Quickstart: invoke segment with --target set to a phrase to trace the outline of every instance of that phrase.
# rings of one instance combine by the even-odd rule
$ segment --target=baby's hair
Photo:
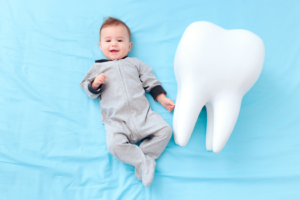
[[[129,39],[130,41],[131,33],[131,32],[128,26],[122,21],[116,18],[111,17],[107,17],[109,18],[106,18],[101,27],[99,33],[99,38],[101,34],[101,30],[106,27],[110,26],[114,26],[123,25],[127,30],[129,35]]]

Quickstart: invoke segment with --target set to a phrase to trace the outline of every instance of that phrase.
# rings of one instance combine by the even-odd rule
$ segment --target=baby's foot
[[[154,176],[155,169],[156,163],[154,159],[148,156],[146,156],[146,160],[143,166],[142,171],[142,181],[144,186],[147,187],[152,183]]]
[[[140,171],[136,168],[135,169],[135,174],[136,178],[140,181],[142,180],[142,175]]]

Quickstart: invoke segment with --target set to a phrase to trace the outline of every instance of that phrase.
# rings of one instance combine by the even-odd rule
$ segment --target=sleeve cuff
[[[93,89],[91,85],[93,81],[91,81],[88,85],[88,90],[93,94],[100,94],[101,93],[101,89],[102,89],[104,85],[102,84],[99,86],[97,90]]]
[[[164,93],[166,95],[167,94],[165,90],[163,89],[161,85],[157,85],[159,86],[155,86],[155,87],[151,89],[150,93],[154,100],[156,101],[156,97],[161,94]]]

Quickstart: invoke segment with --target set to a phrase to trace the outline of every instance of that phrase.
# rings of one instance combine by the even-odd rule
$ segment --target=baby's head
[[[130,30],[126,24],[120,20],[115,18],[110,17],[106,19],[106,20],[102,25],[100,29],[99,35],[100,37],[100,42],[98,43],[101,50],[104,55],[108,60],[112,60],[121,59],[127,55],[130,51],[132,46],[132,42],[130,42],[130,37],[131,35]]]

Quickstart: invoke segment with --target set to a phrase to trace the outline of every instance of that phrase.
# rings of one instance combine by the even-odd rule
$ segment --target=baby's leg
[[[109,152],[122,162],[135,166],[136,169],[142,172],[143,180],[143,184],[147,187],[150,185],[153,179],[155,166],[156,164],[154,159],[148,156],[144,155],[143,151],[136,145],[135,144],[131,144],[128,139],[126,134],[123,133],[115,130],[114,132],[108,132],[108,130],[106,134],[107,136],[107,148]]]
[[[171,127],[168,125],[152,134],[148,137],[143,140],[139,147],[144,152],[145,156],[153,158],[153,160],[159,157],[164,150],[168,143],[172,135],[172,131]],[[135,168],[135,174],[136,176],[140,181],[142,178],[144,183],[144,179],[149,179],[147,178],[151,177],[151,183],[154,175],[155,167],[155,165],[152,166],[154,167],[149,169],[151,169],[151,175],[153,174],[153,176],[149,176],[145,176],[143,171],[141,171],[137,168]]]
[[[172,130],[170,126],[168,125],[166,125],[166,126],[154,133],[145,139],[143,141],[140,145],[140,149],[142,150],[144,154],[149,156],[153,158],[153,159],[157,159],[159,157],[166,147],[172,135]]]

